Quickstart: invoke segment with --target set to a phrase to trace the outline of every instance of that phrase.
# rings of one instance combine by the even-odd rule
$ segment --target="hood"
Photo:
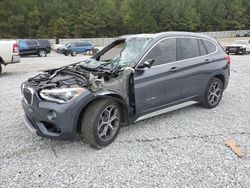
[[[28,85],[38,90],[46,89],[65,88],[73,88],[77,87],[79,88],[83,87],[88,89],[95,90],[94,88],[99,88],[99,86],[103,84],[104,80],[108,80],[116,76],[111,69],[107,68],[107,64],[99,62],[93,64],[93,63],[78,62],[74,64],[55,69],[46,70],[31,78],[27,80]]]

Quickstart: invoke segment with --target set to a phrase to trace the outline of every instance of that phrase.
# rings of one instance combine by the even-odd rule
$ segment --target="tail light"
[[[13,45],[13,53],[19,53],[18,45],[16,43],[14,44]]]
[[[230,56],[228,54],[227,56],[226,54],[225,59],[227,63],[228,64],[232,63],[231,62]]]

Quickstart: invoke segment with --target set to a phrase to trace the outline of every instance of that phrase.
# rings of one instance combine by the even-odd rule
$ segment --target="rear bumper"
[[[13,55],[12,58],[12,62],[10,63],[18,63],[22,60],[21,59],[19,55]]]
[[[18,63],[22,60],[21,59],[20,55],[12,55],[11,60],[10,62],[3,62],[2,64],[6,66],[6,65]]]

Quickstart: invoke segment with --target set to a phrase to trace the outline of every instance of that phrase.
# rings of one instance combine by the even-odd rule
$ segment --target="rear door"
[[[179,65],[176,61],[176,38],[168,38],[162,40],[155,45],[144,57],[140,63],[142,63],[150,59],[154,59],[155,61],[153,66],[149,69],[138,69],[136,68],[134,76],[135,98],[137,115],[141,115],[149,113],[153,111],[159,110],[178,101],[180,94],[180,76],[178,72]]]
[[[215,60],[212,56],[206,55],[210,53],[216,52],[216,46],[212,42],[195,38],[190,37],[183,37],[177,39],[178,49],[178,60],[180,63],[182,68],[180,72],[182,78],[181,83],[181,100],[195,99],[196,97],[201,96],[203,91],[207,84],[207,80],[212,70],[210,67],[211,63]],[[207,44],[208,50],[206,47]]]
[[[38,49],[39,44],[38,44],[37,40],[27,40],[28,49],[27,52],[29,54],[36,54]]]

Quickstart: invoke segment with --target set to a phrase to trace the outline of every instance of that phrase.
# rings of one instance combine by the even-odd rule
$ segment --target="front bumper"
[[[24,118],[26,124],[29,129],[33,132],[39,136],[55,139],[64,140],[73,140],[77,134],[78,120],[80,116],[81,112],[83,108],[87,103],[89,98],[91,98],[89,92],[87,92],[81,96],[65,104],[59,104],[52,102],[48,102],[41,99],[35,91],[32,94],[32,101],[30,105],[24,97],[22,101],[22,106],[25,113]]]

